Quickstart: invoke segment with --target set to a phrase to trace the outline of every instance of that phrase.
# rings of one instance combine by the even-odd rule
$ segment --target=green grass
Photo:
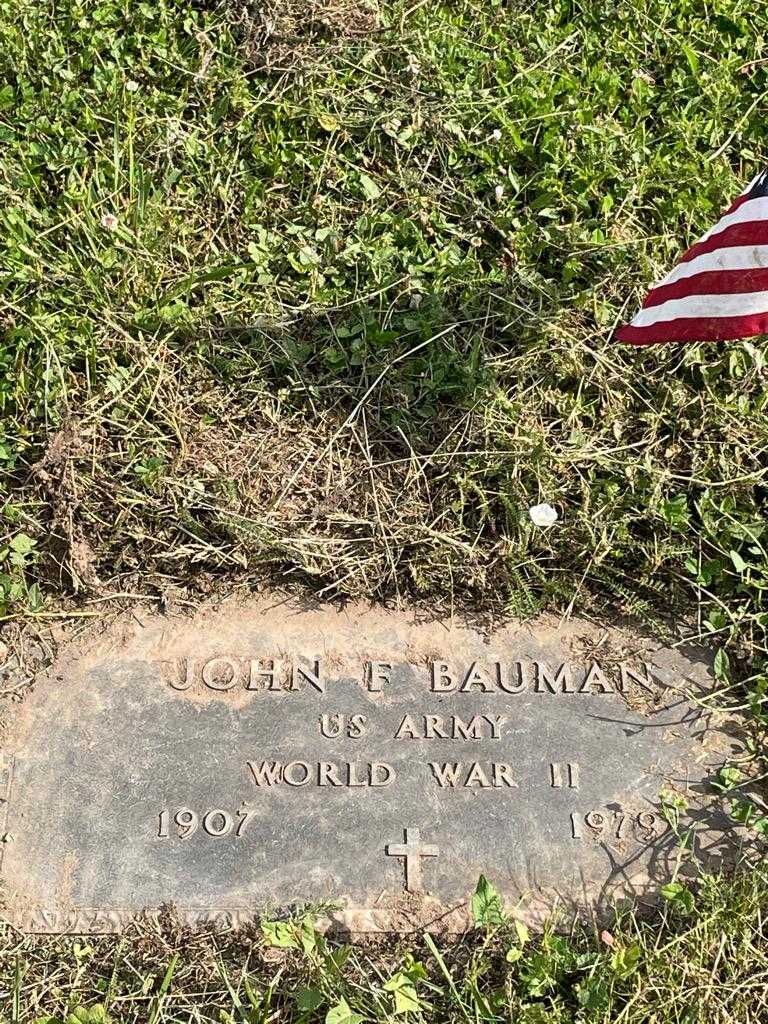
[[[524,1024],[761,1024],[768,1012],[768,938],[765,915],[768,881],[761,871],[731,881],[709,878],[687,917],[670,910],[653,924],[625,913],[608,930],[583,928],[558,933],[551,927],[535,940],[509,918],[458,937],[415,936],[382,938],[351,946],[321,939],[308,922],[235,933],[185,932],[168,919],[160,926],[139,926],[122,937],[25,939],[9,930],[0,933],[0,1003],[10,1024],[88,1024],[110,1019],[114,1024],[170,1024],[174,1022],[377,1024],[400,1022]]]
[[[521,3],[381,3],[293,0],[273,4],[9,0],[0,4],[2,277],[0,283],[3,518],[7,540],[35,547],[6,554],[5,615],[55,610],[69,597],[207,591],[219,578],[307,583],[327,596],[403,597],[528,613],[547,603],[587,605],[597,596],[638,614],[697,606],[701,626],[734,644],[764,622],[766,425],[765,349],[761,343],[639,351],[611,345],[610,332],[636,305],[644,289],[720,211],[765,156],[767,65],[762,59],[768,14],[750,0]],[[542,499],[558,507],[561,523],[547,532],[531,527],[526,509]]]
[[[768,7],[750,0],[556,0],[552,2],[287,0],[0,0],[0,618],[19,628],[133,599],[193,603],[213,591],[276,582],[334,598],[365,597],[529,615],[544,607],[624,611],[662,628],[671,614],[716,649],[723,701],[744,711],[759,771],[765,771],[768,383],[765,341],[634,350],[611,343],[612,328],[632,313],[646,288],[717,215],[767,158]],[[412,948],[427,970],[424,1019],[757,1021],[765,1005],[764,882],[744,879],[731,884],[708,880],[695,917],[650,927],[630,916],[620,926],[623,946],[640,945],[637,969],[620,978],[607,951],[584,933],[573,937],[580,960],[545,946],[541,969],[560,971],[553,988],[533,997],[524,978],[532,953],[505,967],[503,929],[484,946],[471,938],[446,950],[453,988],[430,950]],[[127,1020],[213,1019],[247,1005],[242,971],[252,972],[261,999],[252,1020],[300,1018],[290,995],[314,968],[297,953],[277,966],[260,944],[240,938],[140,937],[84,943],[26,940],[6,931],[0,991],[15,994],[11,1020],[104,1000],[114,970],[114,1013]],[[368,1021],[393,1015],[383,984],[403,961],[404,949],[351,953],[343,980],[332,976],[318,1020],[342,997]],[[739,775],[722,778],[736,815],[768,832],[768,817],[738,797]],[[534,528],[526,510],[542,500],[558,508],[556,527]],[[587,977],[597,978],[600,1005],[577,1009]],[[173,961],[168,993],[157,994]]]

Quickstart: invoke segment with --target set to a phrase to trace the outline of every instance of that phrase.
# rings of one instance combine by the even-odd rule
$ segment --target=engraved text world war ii
[[[695,654],[653,644],[624,629],[605,630],[583,622],[551,622],[483,631],[466,624],[356,608],[343,611],[262,602],[198,614],[197,619],[130,621],[65,652],[28,698],[8,715],[0,780],[4,914],[28,931],[113,931],[137,912],[172,903],[185,920],[242,922],[260,911],[311,901],[335,901],[340,922],[359,930],[406,926],[418,914],[460,922],[467,898],[482,871],[510,898],[554,900],[576,907],[656,888],[669,878],[676,843],[658,803],[661,789],[679,792],[694,803],[712,760],[711,728],[704,730],[690,692],[708,687],[709,667]]]

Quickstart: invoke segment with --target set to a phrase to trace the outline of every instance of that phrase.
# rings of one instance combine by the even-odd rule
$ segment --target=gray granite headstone
[[[258,914],[307,902],[333,901],[337,921],[353,930],[401,928],[438,921],[461,928],[469,895],[482,872],[510,899],[531,906],[593,907],[622,895],[648,895],[670,878],[677,842],[658,800],[663,789],[683,797],[710,857],[724,856],[732,836],[707,799],[706,776],[727,755],[730,740],[696,700],[712,684],[708,660],[700,651],[659,646],[625,628],[605,629],[586,622],[547,620],[485,632],[464,622],[423,621],[414,615],[353,607],[343,611],[265,600],[200,612],[193,619],[131,618],[64,651],[46,679],[6,718],[0,778],[2,914],[27,931],[110,931],[138,912],[172,903],[188,922],[219,920],[240,923]]]

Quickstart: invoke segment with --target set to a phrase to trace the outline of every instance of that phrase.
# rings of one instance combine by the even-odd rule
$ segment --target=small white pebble
[[[545,502],[533,506],[529,508],[529,515],[532,522],[539,527],[548,527],[553,525],[559,518],[556,509],[549,504]]]
[[[501,201],[504,195],[504,186],[500,184],[495,187],[495,197],[497,202]]]
[[[115,231],[118,227],[118,220],[115,215],[106,213],[101,218],[101,225],[106,229],[110,231]]]

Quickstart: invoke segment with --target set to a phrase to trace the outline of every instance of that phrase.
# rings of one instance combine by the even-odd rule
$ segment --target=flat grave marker
[[[713,685],[709,663],[701,651],[661,646],[625,628],[550,619],[488,631],[463,621],[428,621],[414,614],[351,606],[343,610],[265,598],[201,611],[191,618],[128,618],[63,650],[45,679],[5,716],[0,777],[2,913],[27,932],[116,931],[135,914],[172,903],[187,922],[222,921],[234,924],[305,902],[333,901],[332,917],[349,930],[406,929],[418,923],[460,928],[467,920],[467,902],[481,872],[520,906],[598,907],[619,896],[651,894],[671,876],[677,841],[658,803],[662,789],[684,795],[699,845],[711,862],[728,855],[734,835],[707,795],[706,779],[728,754],[733,742],[694,699]]]

